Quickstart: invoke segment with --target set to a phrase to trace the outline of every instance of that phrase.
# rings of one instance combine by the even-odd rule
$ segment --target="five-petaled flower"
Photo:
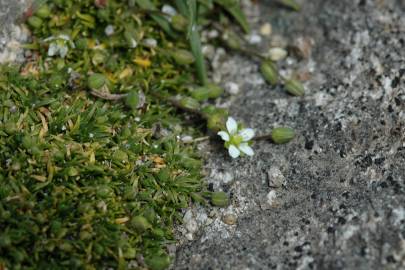
[[[255,134],[253,129],[249,128],[244,129],[240,129],[236,121],[231,117],[229,117],[226,124],[227,131],[221,131],[217,133],[225,142],[225,146],[228,150],[229,154],[232,158],[238,158],[241,154],[245,154],[252,157],[254,153],[252,148],[249,145],[249,141],[253,138]]]

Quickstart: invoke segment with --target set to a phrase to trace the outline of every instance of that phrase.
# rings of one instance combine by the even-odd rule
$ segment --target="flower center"
[[[235,135],[233,136],[232,136],[230,140],[231,144],[238,146],[240,145],[243,140],[243,137],[239,135]]]

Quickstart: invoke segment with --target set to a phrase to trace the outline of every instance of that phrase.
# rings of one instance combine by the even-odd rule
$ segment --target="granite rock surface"
[[[401,0],[312,0],[302,2],[302,10],[298,13],[277,9],[270,1],[260,1],[259,6],[249,8],[251,20],[256,28],[269,21],[273,30],[272,37],[263,39],[261,46],[265,47],[273,43],[282,43],[283,36],[290,45],[307,40],[307,50],[304,58],[290,57],[280,64],[283,73],[288,74],[294,71],[305,80],[306,94],[304,98],[290,97],[280,87],[272,87],[264,83],[258,72],[258,63],[252,59],[236,55],[225,55],[221,63],[213,63],[216,76],[224,83],[232,82],[239,85],[239,94],[221,104],[230,108],[232,116],[261,133],[265,133],[277,126],[288,126],[297,130],[297,137],[288,145],[274,145],[267,141],[254,144],[256,155],[252,158],[231,159],[219,144],[211,143],[201,147],[208,153],[207,180],[214,191],[226,191],[232,198],[232,204],[226,209],[209,209],[197,207],[187,211],[185,223],[196,222],[192,232],[182,229],[187,236],[178,249],[174,269],[405,269],[405,263],[405,76],[405,2]],[[230,214],[235,221],[228,225],[227,218]]]

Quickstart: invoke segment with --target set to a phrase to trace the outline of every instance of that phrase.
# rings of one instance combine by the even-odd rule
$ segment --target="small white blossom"
[[[110,36],[114,34],[115,30],[113,25],[108,25],[105,29],[104,31],[107,36]]]
[[[63,58],[65,58],[69,50],[69,46],[71,48],[75,48],[75,46],[68,35],[60,34],[62,35],[47,37],[49,38],[44,39],[45,42],[50,42],[47,55],[51,57],[59,55]]]
[[[254,151],[249,145],[249,141],[254,137],[255,133],[253,129],[249,128],[243,129],[239,129],[237,122],[231,117],[229,117],[226,124],[227,131],[221,131],[217,133],[225,142],[225,146],[228,150],[229,154],[232,158],[238,158],[241,154],[245,154],[249,156],[254,156]]]
[[[162,12],[166,14],[167,14],[168,19],[171,20],[171,17],[175,16],[177,13],[176,9],[170,5],[169,5],[166,4],[162,6]]]
[[[143,40],[143,45],[150,48],[154,48],[157,47],[157,40],[152,38],[147,38]]]

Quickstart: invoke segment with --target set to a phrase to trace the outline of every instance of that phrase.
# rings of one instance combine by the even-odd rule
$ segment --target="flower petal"
[[[230,145],[228,150],[229,154],[232,158],[236,158],[239,157],[240,153],[239,149],[233,145]]]
[[[228,133],[224,131],[221,131],[217,133],[222,139],[222,140],[227,141],[231,140],[230,139],[230,137]]]
[[[226,123],[226,126],[228,131],[230,135],[232,135],[236,133],[238,128],[237,123],[232,117],[229,117]]]
[[[250,140],[254,137],[255,133],[253,129],[249,128],[245,129],[244,129],[239,132],[239,134],[243,139],[244,142],[246,142]]]
[[[241,143],[239,147],[240,151],[241,151],[245,154],[249,156],[253,156],[254,154],[254,152],[252,148],[246,143],[242,143],[242,145]]]

